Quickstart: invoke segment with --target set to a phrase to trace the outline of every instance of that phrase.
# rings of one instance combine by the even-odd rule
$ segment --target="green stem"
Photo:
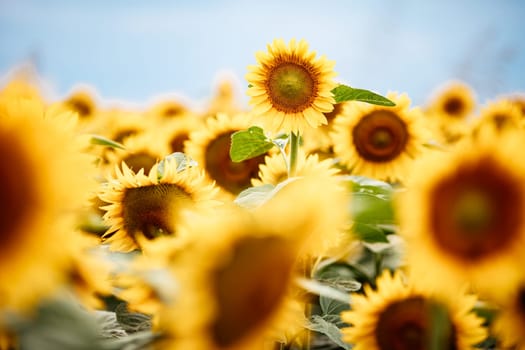
[[[289,177],[291,177],[295,176],[297,164],[297,158],[299,146],[299,140],[300,138],[298,133],[291,132],[290,135],[290,145],[289,168]]]

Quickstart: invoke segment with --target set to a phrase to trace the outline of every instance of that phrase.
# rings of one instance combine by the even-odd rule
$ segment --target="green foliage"
[[[267,199],[273,195],[274,186],[270,184],[264,184],[264,185],[252,187],[248,188],[240,193],[234,201],[238,205],[245,208],[249,209],[253,209],[258,207],[264,203]]]
[[[263,129],[259,127],[253,126],[246,130],[238,131],[232,134],[231,139],[232,141],[230,151],[230,158],[235,162],[240,162],[263,154],[270,150],[274,145],[274,143],[264,135]]]
[[[353,88],[346,85],[341,84],[332,90],[336,103],[348,101],[359,101],[377,105],[386,106],[395,106],[395,103],[385,97],[370,91],[362,89]]]
[[[184,171],[187,167],[197,166],[197,162],[192,159],[183,153],[181,152],[175,152],[163,158],[159,163],[157,170],[157,175],[159,179],[163,176],[165,166],[165,162],[172,159],[175,159],[177,166],[177,172]]]
[[[332,341],[340,347],[347,350],[351,349],[351,346],[343,342],[341,338],[341,333],[339,328],[335,324],[328,321],[324,318],[317,315],[313,315],[310,320],[306,327],[311,330],[317,332],[321,333],[325,335]]]
[[[90,142],[91,144],[96,145],[100,145],[112,148],[121,149],[125,150],[125,148],[122,144],[99,135],[91,135]]]

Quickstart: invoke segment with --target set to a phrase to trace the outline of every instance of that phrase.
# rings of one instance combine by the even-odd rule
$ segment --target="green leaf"
[[[393,192],[392,186],[388,183],[374,179],[362,176],[350,175],[342,177],[342,180],[348,182],[351,186],[353,192],[364,192],[377,195],[381,195],[383,197],[390,197]]]
[[[130,312],[127,307],[127,303],[122,303],[117,306],[115,311],[116,315],[116,319],[122,328],[128,333],[135,333],[140,331],[151,330],[151,317],[140,313]]]
[[[450,348],[451,341],[454,341],[453,327],[450,319],[448,313],[447,308],[442,305],[435,303],[430,303],[429,308],[431,323],[429,328],[430,332],[429,339],[429,350],[438,350]]]
[[[238,131],[232,134],[231,139],[232,141],[230,151],[230,157],[233,162],[238,162],[258,156],[265,153],[274,147],[274,143],[264,135],[263,129],[259,127],[254,126],[246,130]]]
[[[391,198],[364,192],[359,192],[357,193],[353,193],[350,205],[350,211],[352,219],[356,222],[372,225],[389,224],[395,224],[395,219],[393,206]]]
[[[100,145],[109,147],[113,148],[122,149],[124,150],[125,148],[122,144],[99,135],[91,135],[90,143],[94,145]]]
[[[338,315],[343,311],[351,309],[348,302],[344,303],[340,301],[336,300],[333,299],[323,295],[322,294],[319,298],[319,304],[323,313],[323,315]]]
[[[332,90],[336,103],[347,101],[359,101],[377,105],[386,106],[395,106],[395,103],[385,97],[370,91],[362,89],[353,88],[346,85],[341,84]]]
[[[315,280],[303,278],[299,278],[297,282],[303,289],[313,294],[321,296],[321,295],[343,303],[350,303],[350,298],[349,294]]]
[[[350,350],[351,346],[343,342],[341,338],[341,332],[339,328],[334,324],[327,321],[321,317],[317,315],[313,315],[310,320],[310,322],[305,327],[313,331],[321,333],[325,335],[336,344],[344,349]]]
[[[360,222],[354,222],[352,227],[352,231],[357,238],[362,241],[370,243],[387,243],[389,242],[386,235],[383,230],[374,225],[372,225]]]
[[[241,192],[233,202],[244,208],[250,209],[254,209],[258,207],[268,200],[273,194],[274,186],[270,184],[264,184],[264,185],[252,187],[246,189]]]

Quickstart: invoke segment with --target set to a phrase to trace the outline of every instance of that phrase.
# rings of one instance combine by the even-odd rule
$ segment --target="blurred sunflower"
[[[260,51],[256,53],[258,64],[249,66],[246,78],[251,87],[246,91],[251,98],[249,102],[253,107],[253,113],[257,122],[261,124],[266,131],[272,132],[301,133],[308,128],[314,128],[327,123],[325,113],[331,112],[334,107],[335,101],[331,90],[337,86],[333,79],[336,74],[333,69],[336,62],[329,61],[323,56],[316,59],[316,52],[308,52],[308,44],[303,40],[297,42],[293,38],[286,47],[284,40],[276,39],[272,44],[267,46],[268,53]]]
[[[135,173],[123,162],[122,169],[116,168],[116,176],[109,179],[108,183],[103,187],[102,192],[99,196],[102,200],[111,204],[102,208],[106,210],[104,218],[110,226],[104,237],[113,250],[128,251],[143,247],[148,241],[163,235],[176,235],[177,227],[185,210],[204,210],[218,204],[215,200],[216,190],[213,184],[207,181],[202,171],[194,167],[187,167],[182,170],[178,169],[176,158],[164,159],[162,173],[159,175],[159,163],[154,165],[146,176],[143,169]]]
[[[459,144],[450,154],[430,154],[412,167],[413,176],[407,185],[407,192],[399,196],[398,207],[401,231],[408,241],[408,262],[416,277],[431,285],[447,280],[450,285],[460,285],[469,280],[480,291],[488,290],[504,294],[516,280],[522,267],[515,263],[521,260],[525,251],[525,164],[516,161],[516,151],[525,148],[523,133],[517,131],[513,133],[505,133],[503,137],[495,133],[482,133],[477,139]]]
[[[93,118],[96,113],[97,109],[96,102],[92,92],[88,91],[87,89],[83,89],[74,92],[66,98],[63,102],[63,106],[67,109],[77,113],[80,120]]]
[[[152,135],[157,139],[166,144],[167,148],[169,154],[176,152],[180,152],[185,153],[184,143],[188,140],[191,133],[201,128],[204,124],[202,121],[193,117],[180,117],[178,119],[160,122],[155,125],[151,130],[147,131],[147,133]]]
[[[242,112],[237,99],[233,81],[229,79],[224,78],[218,82],[214,95],[208,105],[204,114],[206,118],[206,116],[216,115],[218,113],[233,114]]]
[[[475,345],[486,338],[488,332],[482,326],[483,320],[471,312],[476,301],[475,297],[464,293],[452,292],[442,296],[404,282],[400,273],[391,276],[390,271],[386,271],[376,280],[377,290],[373,290],[369,285],[364,286],[365,294],[353,293],[351,297],[352,310],[341,313],[342,319],[351,326],[342,329],[343,340],[353,345],[353,350],[406,350],[429,349],[433,327],[431,314],[433,308],[440,307],[446,312],[449,324],[440,324],[448,328],[442,330],[447,339],[441,339],[446,349],[455,349],[460,350],[475,349]]]
[[[433,128],[438,141],[447,144],[452,144],[463,138],[468,132],[469,119],[473,114],[476,104],[475,94],[470,86],[463,82],[454,80],[446,83],[439,87],[431,97],[424,111],[431,126]]]
[[[396,181],[404,181],[412,162],[424,152],[423,144],[427,138],[427,132],[422,123],[422,114],[418,108],[410,108],[410,98],[405,94],[388,93],[387,97],[396,103],[396,107],[387,107],[371,105],[358,102],[346,104],[343,114],[336,119],[331,135],[334,145],[334,153],[340,160],[341,164],[350,169],[353,174],[366,176],[381,180]]]
[[[523,332],[525,329],[525,284],[520,283],[510,293],[505,296],[503,304],[495,321],[494,321],[492,329],[494,333],[500,340],[502,347],[506,349],[525,350],[525,336]]]
[[[181,118],[197,118],[183,102],[178,100],[179,99],[171,98],[169,99],[164,99],[154,103],[151,107],[146,110],[145,115],[148,119],[153,119],[161,121],[175,120]]]
[[[29,309],[39,300],[47,296],[65,281],[67,270],[67,255],[62,253],[74,244],[70,234],[75,224],[77,210],[86,205],[90,191],[95,190],[96,184],[93,180],[92,158],[80,152],[84,146],[74,133],[75,120],[71,114],[56,115],[49,113],[39,101],[27,99],[15,99],[0,101],[0,155],[5,163],[0,168],[0,221],[2,225],[0,232],[0,245],[3,249],[0,258],[0,310],[14,310]]]
[[[154,120],[151,118],[147,118],[142,114],[138,112],[117,108],[100,111],[100,115],[96,120],[94,132],[111,140],[121,143],[125,142],[126,138],[139,135],[150,128]]]
[[[507,99],[501,99],[489,103],[482,108],[481,107],[480,113],[473,126],[473,132],[476,133],[480,128],[489,127],[493,129],[497,132],[501,132],[506,130],[520,128],[522,123],[522,118],[520,109],[516,104]]]
[[[276,185],[288,178],[288,173],[287,164],[280,152],[272,155],[266,155],[264,163],[259,165],[259,171],[258,178],[253,178],[251,182],[253,186],[258,186],[266,184]],[[323,173],[329,176],[335,176],[339,171],[339,169],[333,167],[333,160],[327,159],[320,161],[317,154],[306,156],[302,150],[299,150],[297,158],[297,163],[296,176],[306,176]]]
[[[237,131],[247,129],[250,127],[249,121],[246,114],[238,114],[231,116],[224,114],[219,114],[214,118],[208,118],[206,122],[206,127],[191,133],[189,139],[185,144],[185,149],[188,155],[204,168],[209,179],[215,181],[216,185],[220,188],[220,192],[223,199],[228,200],[232,199],[243,190],[249,187],[251,179],[257,177],[259,165],[264,162],[264,154],[241,162],[233,162],[230,157],[231,135]]]
[[[304,320],[301,311],[292,300],[296,262],[302,230],[309,226],[286,213],[273,212],[271,217],[250,214],[239,208],[232,207],[225,211],[221,210],[214,215],[193,220],[191,224],[181,228],[181,234],[193,237],[195,242],[172,267],[180,289],[174,305],[161,309],[158,328],[166,334],[165,343],[159,344],[161,349],[259,349],[264,342],[271,342],[277,334],[285,328],[298,330]]]
[[[170,153],[168,145],[163,142],[162,138],[152,132],[143,132],[142,134],[126,138],[123,143],[124,149],[115,149],[111,152],[106,153],[107,162],[102,169],[103,172],[113,174],[114,168],[124,162],[132,171],[137,172],[141,169],[144,169],[145,173],[150,171],[151,167]]]

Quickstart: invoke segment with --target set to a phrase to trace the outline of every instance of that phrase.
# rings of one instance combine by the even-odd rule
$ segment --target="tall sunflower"
[[[158,329],[166,334],[165,343],[160,344],[162,349],[257,349],[276,340],[275,336],[286,328],[299,328],[304,319],[301,310],[292,299],[296,270],[296,258],[301,245],[301,231],[308,228],[309,224],[283,212],[273,211],[272,216],[253,215],[239,208],[234,207],[218,211],[215,215],[193,220],[191,224],[181,228],[181,234],[193,237],[194,244],[187,248],[172,267],[180,288],[175,303],[160,310]]]
[[[427,140],[428,133],[422,124],[422,114],[418,108],[410,108],[410,98],[405,94],[388,93],[387,97],[397,103],[395,107],[376,106],[359,102],[347,104],[342,114],[334,122],[333,132],[331,134],[334,145],[335,156],[340,158],[340,163],[350,169],[353,174],[367,176],[381,180],[396,181],[403,181],[414,159],[420,156],[424,151],[423,143]]]
[[[316,53],[308,51],[308,44],[303,40],[297,42],[293,38],[287,46],[283,40],[277,38],[272,44],[267,46],[268,53],[260,51],[256,53],[258,64],[249,66],[246,78],[251,87],[247,91],[256,121],[261,124],[266,131],[275,132],[279,131],[301,133],[308,128],[315,128],[328,122],[324,114],[333,110],[335,102],[331,90],[336,87],[336,83],[332,80],[336,74],[333,69],[335,62],[329,61],[323,56],[316,59]]]
[[[106,210],[104,218],[110,226],[104,237],[114,250],[127,251],[143,247],[148,241],[162,235],[176,235],[177,227],[185,210],[204,210],[218,204],[215,200],[216,190],[213,184],[206,180],[202,171],[194,167],[187,167],[182,170],[177,169],[179,165],[175,159],[165,159],[162,174],[159,175],[159,163],[154,165],[146,176],[143,169],[135,173],[123,162],[122,169],[116,168],[115,175],[105,184],[99,197],[110,204],[102,208]]]
[[[231,135],[237,131],[250,128],[249,120],[246,118],[246,114],[238,114],[231,116],[224,114],[218,114],[216,117],[207,119],[205,127],[190,134],[190,138],[185,144],[185,150],[189,156],[193,159],[203,168],[204,168],[209,179],[215,182],[220,189],[220,193],[223,199],[228,200],[233,198],[243,190],[249,187],[251,179],[257,176],[259,165],[264,162],[264,154],[238,163],[231,161],[230,155]]]
[[[506,292],[520,274],[521,267],[515,261],[521,261],[525,250],[525,164],[516,161],[516,152],[525,147],[522,131],[500,135],[493,133],[483,133],[474,141],[463,142],[450,153],[442,154],[429,154],[412,168],[413,178],[407,183],[407,192],[399,195],[398,202],[401,231],[408,241],[408,262],[417,279],[423,279],[429,284],[438,284],[445,280],[452,285],[460,285],[470,280],[479,291]]]
[[[2,225],[0,229],[0,296],[0,310],[30,309],[40,298],[46,297],[66,279],[68,258],[63,252],[75,244],[70,235],[75,225],[75,213],[86,204],[90,191],[95,190],[93,179],[92,158],[81,153],[82,145],[74,133],[75,121],[72,115],[52,115],[40,102],[30,99],[15,99],[0,103],[0,155],[4,163],[0,168],[0,221]]]
[[[351,326],[342,329],[344,342],[353,344],[353,350],[407,350],[428,349],[433,327],[431,313],[432,307],[442,307],[446,312],[449,323],[448,328],[443,330],[443,334],[447,334],[446,343],[446,349],[455,350],[461,350],[474,349],[476,344],[485,339],[488,332],[481,326],[483,321],[472,312],[476,300],[474,296],[456,292],[451,292],[446,295],[440,295],[428,291],[412,284],[404,282],[400,273],[392,275],[386,270],[377,280],[377,290],[373,290],[369,285],[365,286],[365,295],[357,293],[352,294],[351,299],[352,310],[343,312],[341,316],[343,321],[347,322]]]

